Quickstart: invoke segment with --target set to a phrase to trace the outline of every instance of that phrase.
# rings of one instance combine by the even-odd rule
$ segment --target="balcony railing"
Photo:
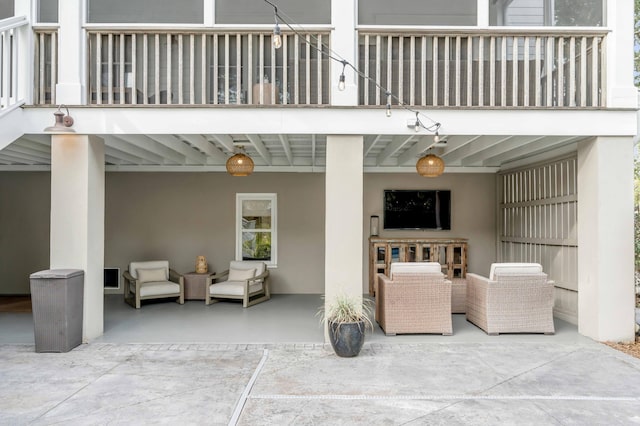
[[[361,78],[359,99],[360,105],[386,105],[385,88],[398,98],[392,98],[392,104],[400,103],[417,106],[492,107],[603,107],[605,98],[604,88],[604,48],[606,32],[499,32],[478,31],[461,34],[423,33],[411,34],[359,32],[359,69],[372,80]]]
[[[25,84],[23,73],[21,66],[20,56],[26,55],[21,38],[23,34],[20,30],[28,28],[28,22],[25,17],[13,17],[0,21],[0,115],[16,107],[24,102]]]
[[[271,32],[157,32],[115,31],[88,31],[89,79],[89,104],[141,104],[145,105],[174,104],[292,104],[321,105],[329,103],[329,63],[326,55],[319,54],[318,50],[327,50],[329,38],[328,33],[321,33],[284,35],[282,49],[272,48]]]
[[[359,80],[359,105],[377,106],[387,104],[386,88],[393,94],[392,104],[402,103],[415,106],[541,108],[594,108],[606,106],[604,49],[607,31],[585,30],[568,31],[495,29],[497,31],[473,30],[457,33],[447,31],[412,33],[359,31],[359,70],[368,77]],[[284,34],[282,49],[272,48],[271,33],[262,31],[224,32],[201,31],[93,30],[87,32],[88,103],[103,105],[221,104],[230,105],[326,105],[330,103],[330,64],[327,56],[329,41],[329,33]],[[35,83],[34,104],[54,104],[58,46],[56,30],[37,29],[35,39]]]

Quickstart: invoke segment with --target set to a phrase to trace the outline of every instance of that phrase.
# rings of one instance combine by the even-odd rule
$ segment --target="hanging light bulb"
[[[282,41],[281,30],[278,23],[276,22],[273,32],[273,48],[278,49],[282,47]]]
[[[434,137],[434,143],[439,143],[440,141],[440,137],[438,131],[436,131]]]
[[[391,104],[389,103],[387,103],[386,108],[386,117],[391,117],[392,113],[391,112]]]
[[[340,91],[344,91],[346,87],[345,78],[345,76],[343,72],[340,76],[338,86],[338,90]]]
[[[420,131],[421,125],[421,123],[418,116],[418,112],[416,112],[416,121],[414,127],[414,129],[416,133]]]
[[[391,117],[391,92],[387,91],[386,92],[387,99],[386,110],[386,117]]]

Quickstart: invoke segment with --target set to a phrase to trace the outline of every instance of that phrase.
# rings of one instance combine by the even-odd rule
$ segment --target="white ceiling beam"
[[[118,135],[118,138],[139,148],[159,155],[165,159],[165,162],[169,161],[176,164],[186,164],[186,156],[179,153],[172,149],[166,147],[158,142],[143,135]]]
[[[0,158],[1,158],[10,162],[10,164],[14,164],[16,163],[21,164],[34,165],[40,163],[40,161],[36,161],[28,159],[26,159],[21,156],[17,156],[12,153],[8,152],[6,148],[1,151],[0,152]]]
[[[228,158],[223,152],[216,147],[203,136],[194,134],[187,135],[179,135],[178,137],[183,139],[206,155],[207,157],[207,163],[212,164],[225,164]]]
[[[37,164],[50,164],[51,162],[50,157],[44,157],[37,155],[32,155],[29,153],[23,152],[17,147],[14,148],[11,144],[9,147],[5,148],[2,152],[7,154],[17,159],[22,159],[25,161],[33,162]]]
[[[470,143],[460,147],[454,151],[445,151],[441,157],[447,162],[455,162],[459,160],[462,160],[467,157],[502,142],[507,141],[512,137],[510,136],[504,136],[484,135],[474,140],[472,144]]]
[[[210,136],[217,141],[226,151],[232,153],[234,152],[234,148],[233,139],[231,136],[224,134],[214,134]]]
[[[29,158],[43,162],[50,163],[51,159],[50,152],[48,153],[32,149],[26,146],[17,143],[13,143],[7,147],[4,151],[25,155]]]
[[[406,163],[412,162],[415,164],[420,154],[427,150],[432,146],[436,144],[433,138],[433,135],[425,135],[421,136],[415,144],[404,152],[398,157],[398,166],[402,166]]]
[[[394,154],[403,147],[410,141],[414,138],[414,135],[406,136],[408,135],[403,135],[399,136],[396,136],[376,158],[376,164],[381,166],[383,162]]]
[[[442,156],[446,155],[447,153],[451,153],[458,149],[459,149],[473,142],[480,137],[479,135],[469,136],[463,136],[457,135],[459,136],[449,136],[447,139],[446,146],[442,152]]]
[[[290,165],[294,164],[293,156],[290,143],[286,135],[279,135],[279,138],[284,150],[285,154]]]
[[[368,135],[364,137],[364,156],[366,157],[374,146],[377,144],[381,137],[381,135]]]
[[[45,154],[50,157],[51,153],[51,147],[49,143],[45,144],[34,141],[24,137],[23,137],[14,143],[20,146],[26,147],[38,152]]]
[[[113,158],[124,160],[130,163],[135,164],[145,164],[145,160],[143,158],[133,155],[127,153],[119,150],[113,147],[105,145],[105,154]]]
[[[535,143],[519,147],[508,151],[496,156],[488,158],[483,163],[488,166],[494,165],[499,166],[505,163],[514,161],[525,157],[529,157],[566,144],[576,141],[579,138],[573,137],[548,137]]]
[[[155,153],[113,136],[104,136],[105,146],[114,148],[121,152],[144,159],[147,163],[158,164],[163,164],[165,159],[165,158],[160,155]]]
[[[271,155],[263,142],[259,136],[255,135],[247,135],[248,139],[260,155],[264,160],[267,165],[272,165],[272,160]]]
[[[194,163],[199,164],[206,164],[206,159],[205,155],[197,151],[180,140],[173,135],[148,135],[148,137],[166,147],[173,150],[178,153],[183,155]]]
[[[507,141],[495,145],[476,153],[466,157],[460,162],[464,166],[483,165],[483,163],[486,159],[496,155],[498,155],[509,150],[532,143],[542,139],[542,136],[520,136],[518,137],[513,137]]]

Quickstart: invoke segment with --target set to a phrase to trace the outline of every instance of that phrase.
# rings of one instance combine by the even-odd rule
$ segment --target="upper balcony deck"
[[[371,29],[358,31],[357,77],[358,93],[356,106],[402,105],[420,107],[490,108],[606,108],[606,65],[605,54],[607,30],[581,29],[495,29],[388,30]],[[271,30],[177,30],[109,28],[86,29],[86,103],[90,105],[216,105],[331,106],[331,90],[337,90],[337,83],[330,80],[332,67],[342,68],[342,64],[331,57],[331,30],[283,34],[282,49],[273,48]],[[56,28],[34,29],[34,70],[33,105],[56,104],[54,89],[57,82],[58,38]],[[12,37],[6,30],[2,33],[5,40]],[[3,62],[11,47],[3,49]]]

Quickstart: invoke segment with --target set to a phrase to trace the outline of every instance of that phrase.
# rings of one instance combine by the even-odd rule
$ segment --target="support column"
[[[83,341],[86,342],[103,334],[103,317],[104,215],[105,174],[104,161],[104,143],[102,139],[93,136],[75,135],[53,135],[51,154],[51,218],[50,263],[51,269],[81,269],[85,271],[84,284]]]
[[[85,46],[83,34],[83,26],[84,0],[65,0],[58,2],[58,15],[59,19],[58,44],[59,48],[58,55],[58,82],[56,86],[56,100],[58,104],[77,105],[84,104],[85,93],[84,86],[84,72]]]
[[[325,310],[331,305],[337,295],[344,295],[360,301],[363,293],[363,269],[362,265],[363,253],[363,136],[333,136],[327,135],[325,193],[326,200],[325,211]],[[328,341],[328,334],[325,328],[325,341]]]
[[[606,35],[605,62],[607,70],[603,84],[606,89],[606,106],[610,108],[636,108],[638,101],[637,88],[634,87],[633,78],[634,44],[634,27],[631,20],[634,15],[634,3],[630,1],[606,1],[605,26],[616,29]]]
[[[356,68],[358,68],[357,57],[357,34],[356,30],[357,10],[355,0],[332,0],[331,7],[331,20],[333,28],[331,35],[332,50],[338,55]],[[331,73],[330,81],[331,105],[358,105],[358,77],[353,69],[348,66],[344,69],[345,77],[345,91],[339,91],[338,86],[339,80],[343,67],[341,63],[332,60],[330,61]]]
[[[633,174],[633,137],[598,137],[580,144],[578,150],[578,282],[579,332],[598,341],[633,341],[635,329],[634,263]]]

